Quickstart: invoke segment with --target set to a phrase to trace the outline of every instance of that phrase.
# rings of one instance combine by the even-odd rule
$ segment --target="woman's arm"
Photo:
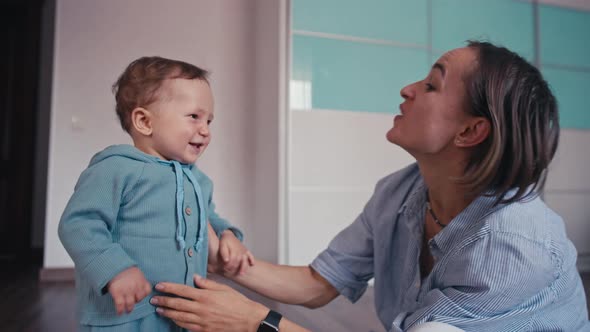
[[[328,303],[340,294],[331,284],[312,268],[308,266],[297,266],[278,265],[263,261],[257,260],[254,265],[249,267],[247,273],[243,274],[237,274],[226,271],[219,250],[218,239],[210,234],[212,240],[209,243],[208,272],[210,272],[222,275],[229,279],[262,295],[280,302],[291,304],[303,305],[309,308],[315,308],[320,307]]]
[[[230,279],[262,295],[283,303],[301,305],[310,308],[318,308],[328,303],[340,294],[326,279],[309,266],[296,266],[278,265],[258,260],[254,266],[250,267],[247,273],[243,275],[227,276]]]
[[[156,289],[164,293],[175,295],[180,297],[158,296],[153,297],[150,302],[158,307],[157,311],[160,315],[170,318],[178,325],[189,330],[198,331],[256,331],[270,310],[262,304],[250,300],[230,287],[195,276],[195,285],[200,288],[195,288],[180,284],[162,282],[156,285]],[[302,267],[281,266],[257,260],[257,264],[250,268],[246,275],[232,277],[233,280],[261,294],[279,301],[294,304],[300,304],[311,308],[321,306],[329,302],[337,296],[338,292],[329,283],[310,267]],[[220,272],[223,268],[220,263],[217,242],[213,241],[210,245],[209,270]],[[309,331],[283,317],[279,325],[281,332],[296,332]]]
[[[170,318],[178,325],[192,331],[214,331],[218,332],[229,331],[236,331],[253,332],[257,330],[261,322],[269,312],[268,308],[261,304],[250,300],[230,287],[205,279],[195,276],[195,284],[200,288],[195,288],[184,285],[172,283],[160,283],[156,285],[156,290],[181,297],[154,296],[150,302],[158,307],[157,312],[162,316]],[[284,318],[282,318],[279,327],[281,332],[303,332],[308,330]]]

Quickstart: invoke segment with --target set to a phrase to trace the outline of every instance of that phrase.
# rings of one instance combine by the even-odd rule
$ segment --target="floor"
[[[38,279],[38,267],[7,266],[3,264],[0,274],[0,317],[0,330],[8,332],[17,331],[21,332],[38,331],[76,331],[75,312],[76,308],[75,289],[73,283],[59,283],[39,284]]]
[[[8,332],[16,331],[23,332],[51,332],[58,331],[63,332],[76,331],[75,308],[75,288],[72,282],[50,283],[38,283],[38,267],[3,266],[0,276],[0,330]],[[313,331],[369,331],[385,331],[376,317],[374,309],[372,287],[354,306],[341,296],[328,305],[320,309],[312,310],[294,306],[279,304],[266,300],[252,293],[248,294],[251,298],[263,302],[268,306],[279,311],[289,318]],[[582,277],[585,287],[587,299],[590,295],[590,273],[585,273]]]

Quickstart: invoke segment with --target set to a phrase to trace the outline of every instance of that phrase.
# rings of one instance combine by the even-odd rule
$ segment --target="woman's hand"
[[[185,285],[163,282],[156,285],[157,290],[168,294],[180,296],[182,298],[163,296],[154,296],[150,302],[154,305],[158,306],[157,311],[160,315],[170,318],[179,326],[192,331],[256,331],[260,323],[265,317],[269,309],[262,305],[252,301],[230,287],[195,275],[194,279],[197,289]]]

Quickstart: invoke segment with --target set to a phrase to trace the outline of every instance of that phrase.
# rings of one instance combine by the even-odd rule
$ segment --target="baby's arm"
[[[209,222],[207,223],[208,227],[208,272],[214,273],[217,269],[219,263],[218,259],[219,255],[219,240],[215,232]]]
[[[253,256],[250,252],[240,241],[231,230],[225,230],[222,234],[219,244],[219,255],[222,260],[223,268],[224,272],[235,275],[239,274],[241,275],[246,273],[250,266],[253,266],[255,261]]]
[[[135,267],[136,263],[123,249],[119,243],[114,242],[110,230],[114,227],[127,183],[135,183],[133,176],[136,171],[131,172],[120,171],[118,166],[103,162],[88,168],[81,175],[59,223],[58,231],[61,242],[73,260],[80,275],[91,288],[98,295],[111,290],[118,296],[118,286],[122,280],[134,279],[141,290],[145,284],[141,278],[135,278],[142,273]],[[125,272],[130,270],[134,272]]]
[[[144,275],[140,269],[136,267],[130,267],[117,275],[107,284],[107,288],[113,299],[118,316],[125,312],[130,313],[133,309],[135,304],[139,302],[151,293],[152,286],[146,279]]]

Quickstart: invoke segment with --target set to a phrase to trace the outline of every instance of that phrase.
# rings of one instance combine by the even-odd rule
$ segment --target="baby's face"
[[[165,160],[174,160],[188,164],[193,164],[205,150],[211,141],[210,124],[213,119],[213,96],[209,85],[205,80],[192,79],[171,79],[164,82],[161,88],[158,101],[151,106],[153,110],[152,126],[153,130],[151,138],[152,150]]]

